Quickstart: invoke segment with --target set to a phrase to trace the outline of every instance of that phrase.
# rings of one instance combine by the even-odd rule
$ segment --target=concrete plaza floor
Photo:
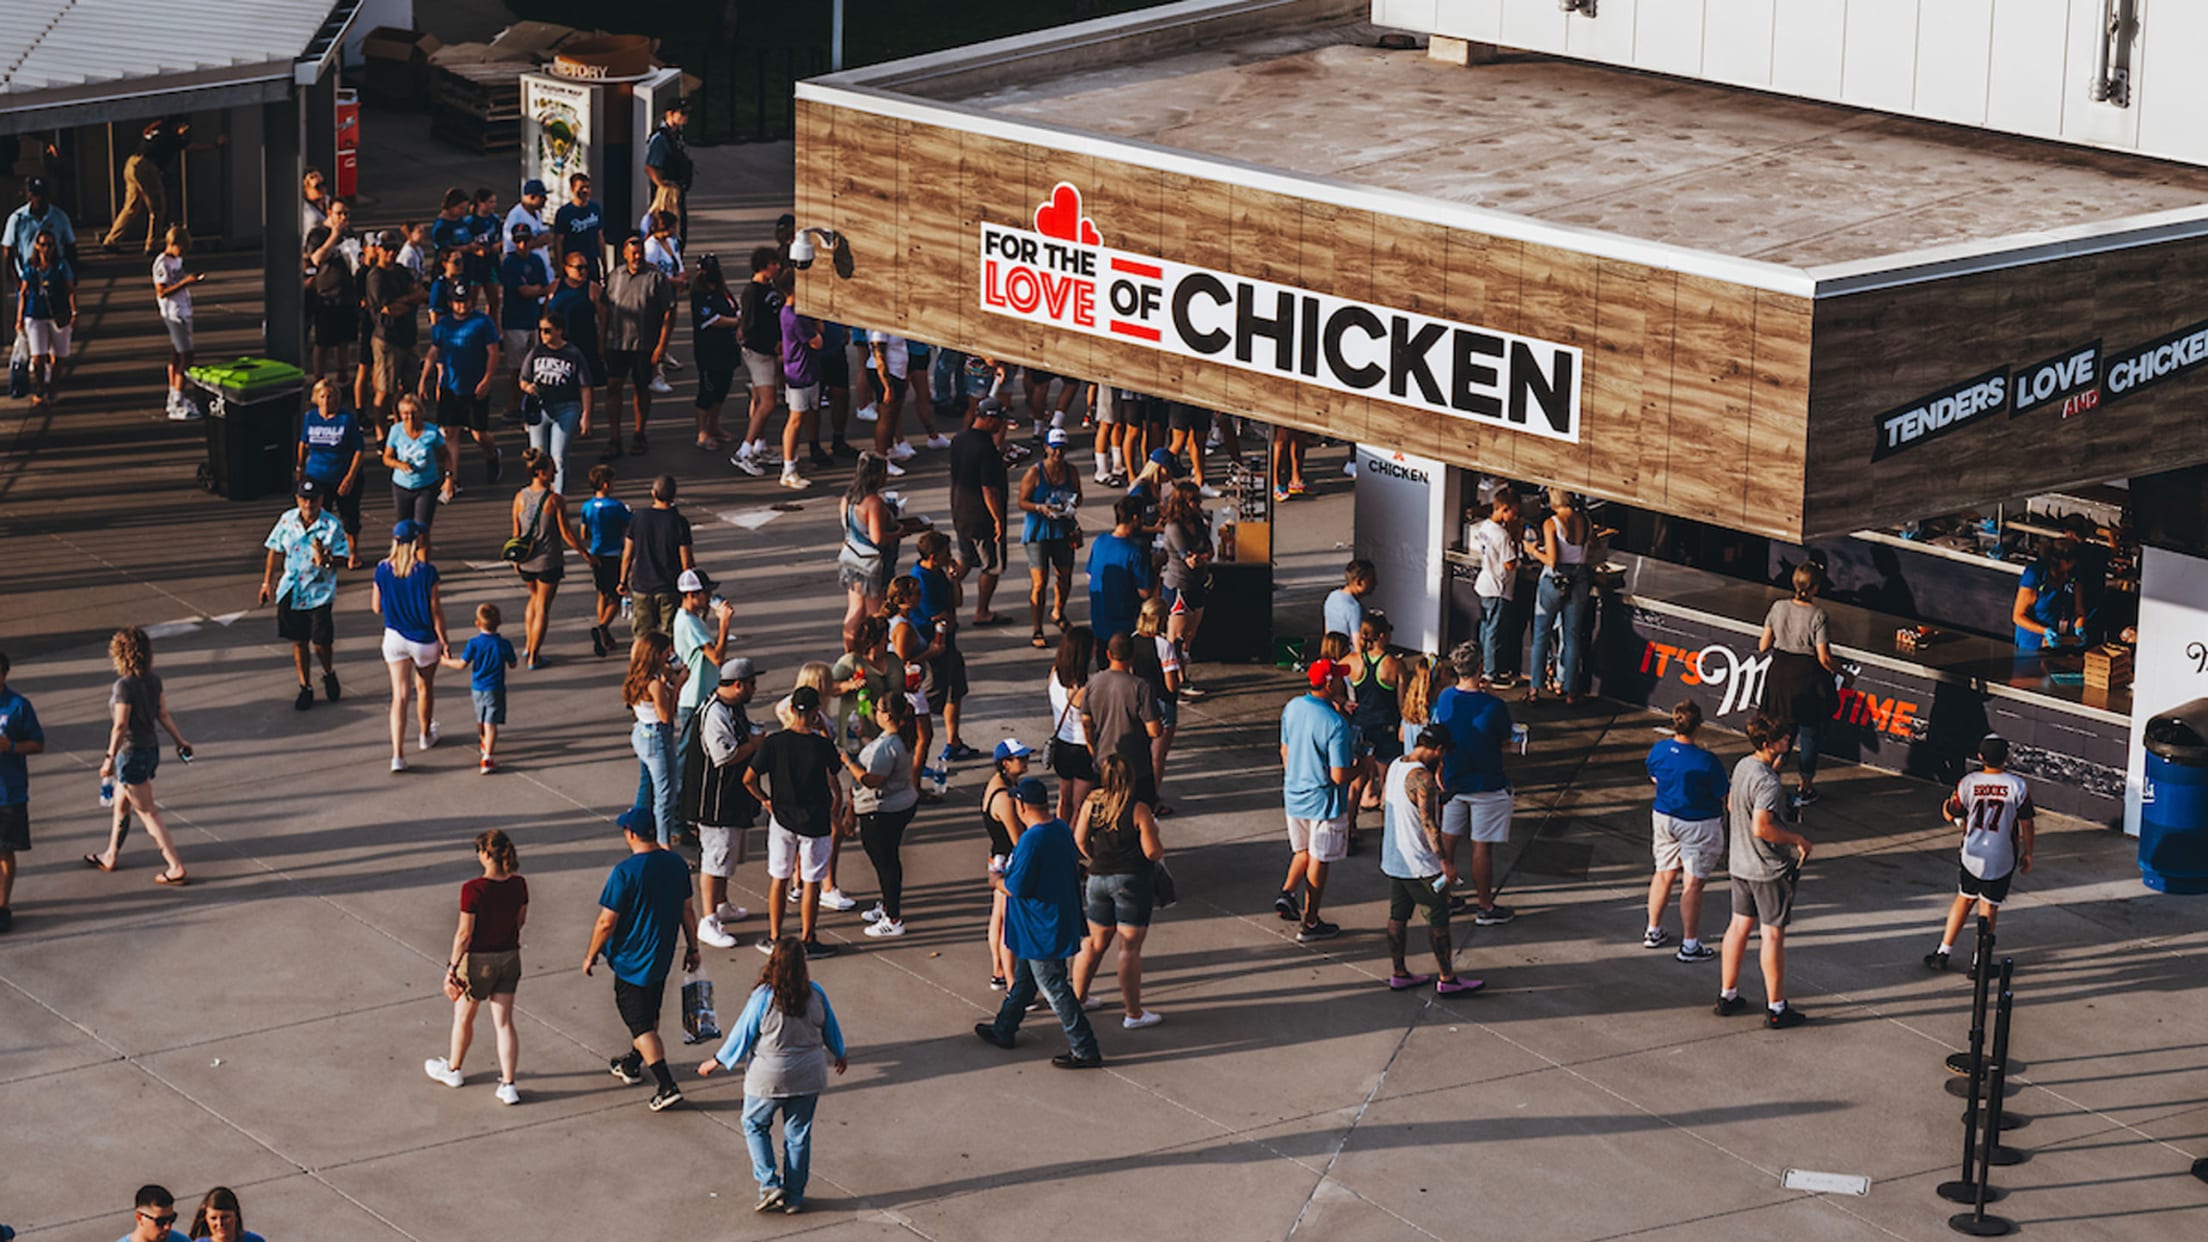
[[[1186,706],[1167,791],[1182,813],[1165,825],[1184,902],[1159,918],[1148,945],[1145,995],[1165,1024],[1127,1033],[1100,1010],[1104,1072],[1060,1074],[1045,1063],[1060,1041],[1046,1014],[1006,1053],[969,1034],[995,1006],[981,940],[986,901],[972,768],[907,841],[910,935],[871,942],[853,914],[823,920],[845,954],[818,967],[854,1049],[821,1105],[809,1213],[757,1217],[739,1130],[740,1081],[690,1074],[705,1049],[678,1050],[688,1104],[656,1116],[603,1069],[623,1042],[605,978],[576,970],[635,780],[616,665],[587,654],[587,578],[573,573],[556,606],[551,669],[516,675],[501,774],[477,776],[454,675],[442,679],[446,743],[399,777],[385,771],[385,686],[363,573],[347,575],[338,606],[344,700],[295,714],[269,613],[251,610],[262,536],[281,503],[232,505],[191,490],[196,431],[158,420],[156,341],[135,261],[92,265],[116,282],[64,405],[35,422],[16,404],[0,415],[0,638],[47,725],[50,752],[32,761],[35,850],[24,857],[14,932],[0,938],[0,1218],[33,1239],[101,1239],[124,1231],[135,1186],[160,1180],[187,1202],[218,1182],[239,1189],[251,1226],[271,1238],[753,1237],[1660,1238],[1943,1238],[1950,1209],[1930,1188],[1955,1172],[1962,1130],[1940,1061],[1965,1038],[1968,982],[1922,969],[1955,872],[1933,787],[1857,768],[1832,772],[1805,828],[1820,843],[1790,946],[1790,992],[1814,1021],[1784,1034],[1710,1014],[1717,973],[1638,946],[1647,866],[1646,713],[1603,703],[1525,708],[1534,746],[1515,764],[1519,827],[1501,858],[1517,923],[1471,932],[1459,964],[1488,988],[1459,1000],[1387,991],[1383,892],[1372,850],[1338,868],[1327,901],[1342,938],[1299,947],[1268,906],[1284,863],[1272,723],[1295,681],[1261,666],[1205,669],[1212,697]],[[1995,1171],[2009,1214],[2033,1237],[2147,1240],[2194,1236],[2208,1219],[2208,1189],[2185,1172],[2208,1148],[2208,904],[2146,893],[2121,837],[2052,819],[2002,931],[2017,961],[2022,1166]],[[782,693],[800,661],[834,654],[835,477],[793,496],[688,447],[686,371],[647,466],[680,473],[703,564],[734,586],[741,649],[766,665],[765,694]],[[457,1092],[421,1076],[449,1024],[437,984],[474,832],[493,825],[516,837],[533,894],[521,988],[522,1106],[494,1103],[487,1017]],[[104,731],[107,629],[154,624],[171,705],[201,756],[157,778],[195,883],[159,890],[142,833],[112,876],[76,861],[105,834],[94,781]],[[1308,629],[1342,558],[1350,506],[1336,456],[1314,455],[1317,499],[1285,509],[1277,613],[1283,628]],[[473,463],[437,534],[453,628],[483,599],[519,618],[521,593],[496,558],[505,498]],[[1018,626],[969,633],[971,741],[1045,734],[1044,663]],[[732,175],[704,203],[703,243],[729,252],[764,233],[787,184]],[[210,284],[212,355],[245,348],[253,314],[244,273]],[[748,947],[707,955],[730,1018],[761,961]],[[1865,1198],[1784,1190],[1788,1168],[1868,1176]],[[943,514],[941,455],[923,452],[907,488],[917,509]],[[872,871],[854,850],[841,867],[844,888],[870,902]],[[369,531],[389,520],[379,473],[369,485]],[[756,911],[765,883],[755,860],[736,883]],[[620,494],[637,499],[647,467],[630,459]]]

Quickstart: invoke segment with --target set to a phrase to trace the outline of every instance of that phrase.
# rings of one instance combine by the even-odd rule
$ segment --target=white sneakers
[[[939,434],[930,436],[924,443],[926,447],[932,450],[939,450],[948,449],[951,440]]]
[[[740,449],[727,460],[731,465],[753,477],[763,476],[764,468],[747,447]]]
[[[203,417],[202,412],[193,401],[179,390],[173,389],[169,391],[165,409],[166,417],[171,421],[194,421]]]
[[[518,1105],[520,1098],[515,1084],[510,1082],[501,1082],[496,1089],[495,1097],[503,1105]]]
[[[730,904],[724,901],[716,909],[713,913],[713,917],[723,924],[734,922],[740,922],[749,917],[750,912],[747,908]]]
[[[866,423],[873,423],[877,421],[879,416],[878,404],[871,402],[854,412],[854,416],[858,421]]]
[[[722,949],[735,947],[737,943],[736,938],[723,929],[717,917],[709,915],[700,920],[697,931],[698,939],[707,946]]]
[[[650,391],[656,394],[670,394],[673,390],[663,375],[655,373],[649,385]]]
[[[903,936],[905,929],[902,920],[892,920],[885,917],[869,923],[863,932],[867,937],[884,938]]]
[[[894,461],[885,462],[885,472],[887,477],[900,478],[906,475],[907,471]]]
[[[1159,1024],[1163,1019],[1162,1015],[1154,1011],[1146,1011],[1138,1017],[1123,1017],[1122,1024],[1125,1029],[1133,1030],[1145,1028]]]
[[[811,487],[811,481],[801,476],[794,467],[786,465],[782,472],[778,481],[780,486],[795,490],[802,490]]]
[[[821,891],[819,902],[822,907],[838,911],[848,911],[856,908],[858,903],[837,888],[829,887]]]
[[[435,1057],[424,1062],[424,1072],[431,1079],[448,1087],[457,1088],[463,1085],[464,1075],[450,1066],[444,1057]]]
[[[438,722],[433,720],[426,731],[421,732],[418,736],[418,749],[424,751],[433,748],[441,736]]]
[[[408,766],[403,756],[394,754],[390,762],[390,771],[394,773],[402,773],[406,771]]]
[[[910,459],[917,455],[917,451],[912,447],[910,443],[903,440],[894,442],[888,454],[889,459],[893,462],[902,462]]]

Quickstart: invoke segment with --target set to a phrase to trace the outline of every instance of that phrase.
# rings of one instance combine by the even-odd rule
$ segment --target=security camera
[[[809,237],[801,232],[791,242],[789,248],[789,259],[791,264],[799,270],[810,268],[815,256],[815,246]]]
[[[845,243],[839,234],[827,228],[809,227],[796,230],[789,247],[789,263],[800,271],[809,268],[817,255],[819,247],[824,246],[838,256],[839,274],[849,275],[842,271]]]

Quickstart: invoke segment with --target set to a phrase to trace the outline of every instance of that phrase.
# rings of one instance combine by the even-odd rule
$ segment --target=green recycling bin
[[[210,396],[205,421],[208,457],[199,474],[203,487],[232,501],[248,501],[290,490],[298,422],[303,408],[304,371],[295,366],[270,359],[240,358],[230,362],[194,366],[187,376]]]

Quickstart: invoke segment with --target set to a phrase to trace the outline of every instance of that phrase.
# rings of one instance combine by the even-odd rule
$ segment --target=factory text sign
[[[1035,211],[1032,230],[980,225],[980,305],[988,312],[1454,416],[1487,425],[1575,443],[1580,439],[1581,351],[1573,347],[1104,247],[1074,185],[1062,181]]]

